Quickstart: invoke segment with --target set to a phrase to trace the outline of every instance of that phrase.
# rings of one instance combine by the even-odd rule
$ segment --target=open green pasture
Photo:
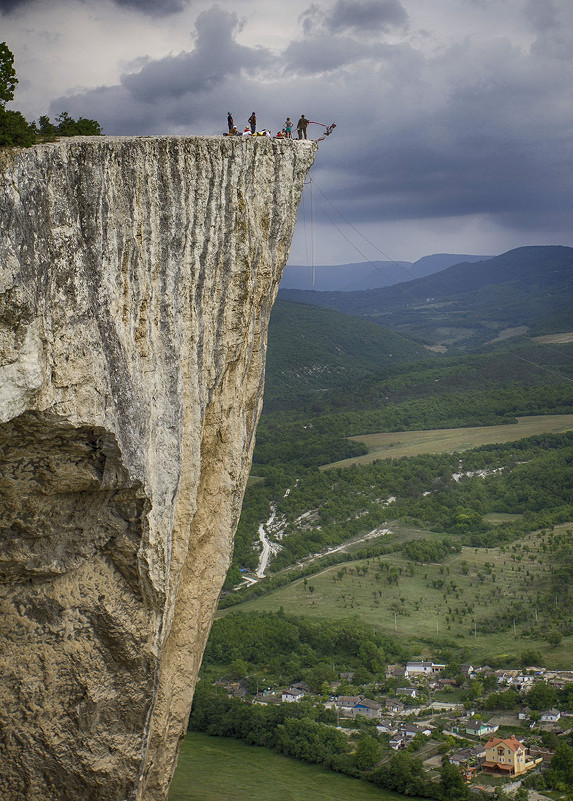
[[[368,454],[343,460],[326,465],[323,469],[363,464],[369,464],[378,459],[389,459],[425,454],[462,451],[488,444],[506,443],[544,433],[562,433],[573,429],[573,413],[562,415],[547,415],[519,417],[517,424],[460,428],[380,433],[350,437],[350,439],[366,444],[369,450]]]
[[[503,548],[485,548],[463,547],[461,553],[450,556],[441,563],[422,564],[411,562],[399,553],[333,566],[305,580],[300,579],[270,594],[237,606],[233,610],[258,610],[277,611],[282,607],[288,613],[324,619],[338,619],[356,616],[363,622],[420,648],[420,654],[433,643],[446,641],[469,648],[473,659],[486,662],[503,655],[516,656],[529,648],[544,653],[547,665],[565,668],[573,665],[573,637],[565,637],[558,647],[550,647],[543,635],[552,626],[549,614],[539,601],[547,595],[553,567],[551,550],[546,551],[549,533],[535,532]],[[524,632],[533,625],[538,633],[534,636],[524,636]],[[572,528],[569,524],[554,528],[556,532]],[[507,613],[511,606],[516,604],[520,611]]]
[[[557,334],[545,335],[533,337],[533,341],[542,344],[565,344],[573,342],[573,332],[569,332]]]
[[[336,773],[317,765],[307,764],[260,747],[250,746],[236,740],[189,732],[183,741],[178,763],[169,793],[169,801],[309,801],[340,801],[400,801],[403,796],[377,788],[365,782]]]

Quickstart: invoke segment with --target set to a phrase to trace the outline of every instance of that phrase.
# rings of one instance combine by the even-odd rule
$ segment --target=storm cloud
[[[196,42],[194,50],[149,63],[139,73],[124,76],[121,82],[131,97],[139,102],[156,103],[165,99],[180,98],[186,95],[200,95],[213,90],[228,80],[236,82],[246,70],[252,73],[270,66],[273,60],[269,52],[262,48],[250,48],[239,45],[234,38],[241,25],[236,15],[215,7],[199,15],[196,24]]]
[[[238,44],[236,40],[241,24],[237,16],[218,7],[214,7],[198,15],[196,25],[194,50],[147,62],[139,71],[122,76],[120,85],[106,86],[60,98],[51,103],[50,110],[52,115],[64,108],[75,116],[88,116],[99,120],[108,134],[145,134],[193,132],[211,132],[214,125],[219,129],[227,110],[253,85],[255,91],[247,92],[251,99],[265,96],[255,86],[274,63],[274,58],[267,49],[259,47],[251,48]],[[247,102],[244,113],[245,122],[250,113],[245,110],[253,103]],[[220,118],[217,126],[217,112]]]
[[[406,26],[408,19],[408,14],[399,0],[338,0],[331,6],[313,4],[302,13],[299,18],[302,28],[307,36],[322,30],[337,34],[349,32],[363,35],[368,34],[375,34]]]
[[[181,11],[188,5],[191,0],[111,0],[116,6],[137,11],[155,17],[163,16],[173,14]],[[8,14],[18,9],[34,4],[47,6],[50,0],[0,0],[0,13],[4,14]],[[78,3],[84,3],[92,7],[97,7],[98,3],[97,0],[90,0],[89,4],[86,0],[77,0]]]
[[[23,6],[30,5],[28,4],[34,0],[0,0],[0,13],[5,14],[9,13],[18,8]]]
[[[255,109],[261,127],[279,130],[287,115],[296,120],[302,112],[315,123],[337,123],[336,133],[322,144],[313,172],[315,180],[349,222],[399,231],[471,229],[502,232],[510,246],[529,243],[537,230],[539,243],[573,244],[573,235],[567,222],[573,211],[573,196],[568,178],[573,157],[573,103],[570,89],[573,79],[573,8],[567,0],[502,0],[466,0],[454,4],[459,13],[452,17],[452,0],[436,0],[431,9],[419,0],[309,2],[294,0],[287,16],[265,5],[266,18],[249,0],[221,2],[190,17],[192,4],[172,20],[190,20],[185,46],[153,56],[145,53],[125,65],[114,81],[86,89],[71,88],[50,99],[51,117],[62,111],[99,120],[107,134],[220,134],[226,129],[225,114],[230,110],[241,128]],[[455,241],[457,250],[495,252],[496,246],[484,242],[482,249]],[[308,132],[316,139],[324,129],[313,123]],[[288,19],[290,27],[284,36],[280,25]]]

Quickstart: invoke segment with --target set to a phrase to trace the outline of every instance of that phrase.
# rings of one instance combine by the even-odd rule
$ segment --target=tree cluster
[[[270,705],[253,705],[230,697],[220,688],[201,682],[197,686],[188,728],[214,736],[234,737],[252,745],[263,746],[306,762],[317,763],[336,771],[371,782],[380,787],[402,793],[442,801],[465,801],[469,796],[459,771],[444,758],[438,783],[430,781],[422,768],[422,761],[408,752],[399,752],[383,765],[378,766],[381,756],[380,744],[375,733],[365,731],[354,741],[333,726],[332,712],[303,703]]]
[[[478,547],[494,547],[504,542],[511,542],[536,529],[570,520],[573,513],[573,433],[540,435],[506,444],[482,446],[459,454],[436,454],[380,460],[368,465],[322,471],[312,469],[298,475],[274,469],[268,481],[247,489],[236,538],[235,564],[252,568],[256,563],[255,543],[259,524],[268,517],[271,502],[287,523],[286,535],[281,541],[281,550],[273,562],[273,570],[288,566],[300,559],[372,530],[386,521],[389,515],[421,527],[458,536],[457,542],[447,540],[452,553],[462,544]],[[425,545],[412,544],[410,557],[418,561],[438,561],[437,551],[443,547],[429,542]],[[500,525],[487,523],[485,515],[491,512],[502,512],[518,516],[515,520]],[[493,473],[485,476],[463,476],[457,483],[452,476],[460,471],[475,472],[480,470]],[[306,521],[304,526],[296,526],[296,518],[312,509],[316,522]],[[389,496],[397,499],[389,510],[384,503]]]
[[[40,142],[53,141],[59,136],[102,135],[101,126],[94,120],[82,118],[75,120],[66,112],[62,112],[58,117],[54,125],[47,116],[40,117],[38,124],[28,122],[21,112],[6,109],[5,104],[13,100],[15,90],[18,80],[14,66],[14,56],[4,41],[0,45],[0,146],[18,147],[28,147]]]
[[[218,666],[222,669],[237,660],[242,660],[243,676],[253,673],[287,683],[304,679],[314,692],[320,692],[324,683],[338,678],[331,665],[336,664],[337,671],[360,671],[364,682],[376,677],[383,679],[387,660],[407,657],[402,649],[391,638],[373,632],[371,628],[355,619],[338,621],[315,621],[282,613],[249,612],[230,614],[215,621],[205,652],[203,662],[204,669]]]

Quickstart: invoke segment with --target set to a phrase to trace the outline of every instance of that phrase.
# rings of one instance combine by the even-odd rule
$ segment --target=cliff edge
[[[164,801],[185,729],[197,673],[230,557],[262,402],[267,324],[291,241],[304,179],[317,151],[313,142],[196,137],[76,138],[0,154],[0,570],[1,578],[0,797],[15,801]]]

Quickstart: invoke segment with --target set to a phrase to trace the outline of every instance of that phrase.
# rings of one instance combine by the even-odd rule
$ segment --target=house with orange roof
[[[523,774],[540,763],[543,759],[531,759],[525,746],[513,734],[510,738],[504,739],[496,737],[491,738],[485,745],[486,753],[486,759],[482,766],[484,771],[512,776],[518,776]]]

